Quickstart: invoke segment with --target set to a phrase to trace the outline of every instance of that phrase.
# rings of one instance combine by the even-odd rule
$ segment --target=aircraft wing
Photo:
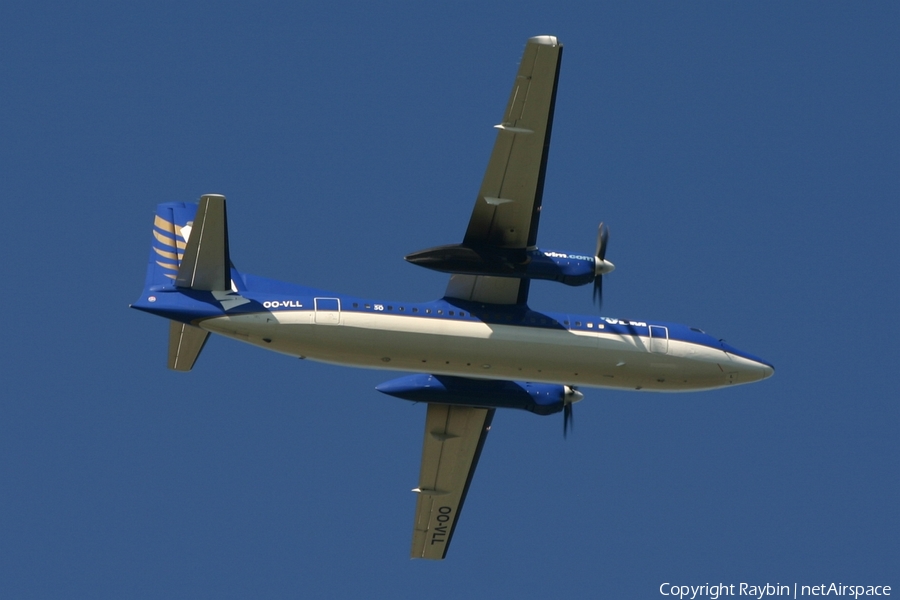
[[[466,246],[509,250],[522,250],[536,246],[537,234],[548,155],[562,47],[555,36],[538,36],[528,39],[502,121],[497,126],[497,136],[463,242]],[[528,280],[522,279],[467,275],[453,275],[446,293],[448,297],[484,302],[504,304],[524,303],[527,299]]]
[[[494,409],[437,404],[428,404],[419,485],[414,491],[418,494],[417,500],[411,557],[440,560],[445,557],[450,542],[494,414]]]

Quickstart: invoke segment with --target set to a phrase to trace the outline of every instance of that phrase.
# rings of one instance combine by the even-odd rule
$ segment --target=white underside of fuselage
[[[212,318],[198,324],[206,330],[288,355],[336,364],[381,369],[451,375],[463,377],[540,382],[635,390],[682,391],[709,389],[760,380],[766,377],[763,365],[707,346],[669,339],[665,353],[648,351],[647,338],[600,331],[592,332],[493,324],[480,322],[365,313],[343,312],[329,315],[306,310],[268,312]]]

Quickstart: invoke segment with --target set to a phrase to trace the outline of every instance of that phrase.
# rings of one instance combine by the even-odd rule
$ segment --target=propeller
[[[570,427],[573,427],[573,413],[572,404],[579,401],[584,398],[583,394],[574,387],[570,386],[564,386],[563,408],[564,420],[564,438],[567,438],[567,433]]]
[[[564,438],[566,438],[570,423],[574,423],[572,419],[573,415],[572,405],[569,403],[564,404]]]
[[[602,303],[602,276],[611,272],[615,269],[614,264],[609,261],[605,260],[607,245],[609,237],[609,229],[605,224],[601,222],[598,228],[596,251],[595,256],[595,275],[593,291],[593,298],[599,309]]]

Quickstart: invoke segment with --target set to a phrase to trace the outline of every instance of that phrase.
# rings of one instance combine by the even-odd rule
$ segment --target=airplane
[[[351,296],[282,282],[240,272],[230,262],[225,196],[204,194],[197,203],[170,202],[158,205],[144,290],[132,307],[170,320],[168,368],[190,372],[211,332],[287,355],[343,365],[414,373],[377,385],[379,392],[427,405],[411,554],[413,558],[444,560],[451,541],[496,409],[516,407],[542,416],[562,412],[564,436],[570,426],[573,404],[584,398],[579,386],[669,392],[704,390],[754,382],[771,377],[775,368],[763,359],[736,348],[696,328],[665,322],[567,314],[532,309],[527,302],[531,280],[555,281],[570,286],[593,284],[595,300],[601,299],[603,277],[615,268],[605,257],[610,230],[601,223],[594,254],[539,249],[536,244],[562,48],[555,36],[543,35],[528,39],[473,210],[462,242],[418,251],[404,257],[413,264],[451,274],[443,297],[432,302],[416,303]]]

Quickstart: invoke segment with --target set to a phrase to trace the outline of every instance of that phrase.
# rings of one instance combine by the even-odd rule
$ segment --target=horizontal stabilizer
[[[225,291],[231,289],[230,262],[228,243],[227,224],[224,195],[207,194],[201,197],[194,221],[188,230],[182,228],[187,242],[175,282],[178,287],[209,291]]]
[[[168,367],[173,370],[186,372],[191,370],[207,340],[209,332],[192,325],[171,321],[170,326],[168,357]]]

